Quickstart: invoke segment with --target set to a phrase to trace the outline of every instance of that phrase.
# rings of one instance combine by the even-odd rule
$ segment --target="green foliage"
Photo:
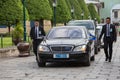
[[[30,18],[30,20],[34,20],[39,19],[37,20],[44,19],[48,19],[48,20],[52,18],[52,9],[51,8],[48,0],[25,0],[26,2],[26,7],[28,11]]]
[[[57,6],[56,10],[57,8],[56,13],[56,21],[59,23],[64,23],[70,20],[71,16],[70,15],[70,11],[69,13],[67,5],[65,1],[66,0],[58,0],[57,3],[58,1]]]
[[[88,8],[90,12],[91,16],[93,20],[96,18],[99,24],[100,22],[100,17],[97,12],[93,4],[92,3],[88,5]]]
[[[76,0],[69,0],[69,1],[71,5],[71,8],[73,5],[74,9],[74,18],[77,19],[82,19],[81,15],[82,11],[82,10],[78,1]]]
[[[12,33],[13,35],[13,39],[23,39],[23,35],[24,31],[23,27],[21,23],[17,23],[17,24]]]
[[[71,20],[72,18],[71,10],[73,7],[71,5],[69,0],[65,0],[68,7],[68,10],[71,15]],[[73,15],[75,16],[74,13]]]
[[[65,23],[69,21],[71,19],[70,12],[65,0],[57,0],[56,13],[56,22],[59,23]],[[51,0],[49,0],[50,4],[53,10],[53,5],[52,7],[53,1]],[[52,20],[53,22],[53,19]]]
[[[0,0],[0,12],[1,10],[0,15],[0,24],[10,25],[11,24],[15,24],[16,20],[16,19],[20,21],[23,20],[23,6],[21,0]],[[26,10],[27,19],[28,19],[28,15]]]
[[[84,0],[78,0],[79,4],[79,5],[84,13],[84,17],[82,18],[87,19],[88,19],[90,15],[90,13],[86,4]]]
[[[3,47],[3,48],[12,46],[12,37],[3,37],[3,42],[1,43],[1,39],[0,40],[0,44],[1,44],[3,44]],[[1,47],[2,49],[2,46],[0,45],[0,49]]]

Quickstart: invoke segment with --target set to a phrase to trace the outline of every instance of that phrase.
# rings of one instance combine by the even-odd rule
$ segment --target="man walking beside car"
[[[113,49],[112,51],[113,46],[113,42],[116,42],[117,36],[115,25],[111,24],[110,23],[110,19],[111,21],[110,17],[107,17],[106,19],[106,23],[102,28],[101,34],[100,35],[99,39],[100,41],[103,35],[104,35],[103,41],[104,43],[104,50],[106,58],[105,61],[107,61],[111,62],[112,56]],[[109,48],[109,52],[108,50]]]
[[[33,45],[33,50],[36,57],[37,57],[37,48],[43,39],[44,35],[45,37],[45,32],[43,28],[39,25],[39,21],[36,20],[34,23],[34,25],[31,29],[30,31],[30,35]]]

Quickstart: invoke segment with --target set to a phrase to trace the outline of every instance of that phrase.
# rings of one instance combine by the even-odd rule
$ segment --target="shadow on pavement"
[[[69,68],[70,66],[70,68],[73,67],[90,67],[88,66],[84,66],[84,64],[82,63],[69,62],[65,63],[66,62],[58,62],[60,63],[56,62],[57,63],[46,63],[46,66],[44,67],[49,68],[47,67],[51,68],[55,68],[53,67],[58,68],[64,67],[62,68],[67,67]]]

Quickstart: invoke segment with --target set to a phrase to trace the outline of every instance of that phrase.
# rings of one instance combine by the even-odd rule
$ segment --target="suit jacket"
[[[36,39],[35,36],[35,27],[36,26],[32,27],[30,31],[30,35],[31,39],[34,39],[32,40]],[[38,33],[40,38],[40,36],[45,36],[45,32],[43,28],[41,27],[39,27],[39,32],[41,33]]]
[[[110,24],[110,37],[112,41],[116,41],[117,39],[117,35],[115,25],[111,24]],[[103,41],[104,40],[106,40],[107,36],[106,31],[107,33],[107,27],[106,29],[107,25],[107,24],[103,26],[102,29],[99,39],[100,41],[103,35],[104,35]]]

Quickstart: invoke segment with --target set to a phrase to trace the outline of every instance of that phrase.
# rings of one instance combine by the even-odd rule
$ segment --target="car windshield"
[[[52,29],[49,33],[47,37],[47,39],[75,39],[86,38],[85,30],[84,32],[82,29],[68,28],[54,28],[56,29]]]
[[[71,26],[84,26],[89,30],[93,30],[94,28],[94,26],[92,22],[84,21],[72,21],[70,22],[66,25]]]

